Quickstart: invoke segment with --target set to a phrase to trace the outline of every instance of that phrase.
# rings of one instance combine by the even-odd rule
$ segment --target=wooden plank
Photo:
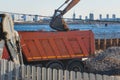
[[[16,64],[10,61],[9,63],[7,60],[0,60],[0,65],[1,63],[0,68],[0,80],[120,80],[120,76],[112,76],[104,75],[96,74],[96,75],[92,73],[83,73],[71,71],[64,70],[63,72],[63,70],[59,70],[53,69],[53,70],[49,68],[48,69],[46,68],[42,68],[28,65],[28,66]]]
[[[4,64],[3,73],[3,80],[6,80],[6,60],[3,60],[3,66]]]
[[[120,80],[120,76],[116,76],[115,75],[114,80]]]
[[[96,74],[96,80],[103,80],[102,75],[98,74]]]
[[[82,77],[82,76],[81,72],[77,72],[77,79],[75,80],[83,80]]]
[[[59,73],[58,80],[63,80],[64,79],[63,70],[59,70]]]
[[[118,46],[120,46],[119,43],[120,45],[120,38],[118,38]]]
[[[83,80],[89,80],[89,78],[88,73],[83,73]]]
[[[15,64],[16,63],[12,62],[12,67],[10,67],[14,69],[10,71],[12,72],[12,80],[15,80],[16,73],[15,72]]]
[[[4,74],[6,74],[5,69],[5,60],[1,60],[0,64],[1,66],[1,71],[0,76],[1,74],[0,79],[1,80],[5,80],[6,75]]]
[[[32,66],[32,80],[36,80],[37,79],[36,74],[37,76],[36,71],[36,67],[34,66]]]
[[[8,74],[9,80],[13,80],[12,76],[13,74],[13,62],[9,61],[11,62],[8,62]]]
[[[42,80],[47,80],[46,70],[47,69],[43,67],[42,70]]]
[[[53,69],[49,68],[47,70],[47,80],[52,80],[52,70]]]
[[[42,80],[41,77],[42,77],[41,72],[41,68],[39,67],[37,67],[37,80]]]
[[[0,76],[1,79],[0,80],[6,80],[6,60],[1,60],[1,65],[2,63],[1,68],[1,78]]]
[[[110,42],[111,47],[113,44],[113,39],[111,37]]]
[[[104,45],[103,43],[104,47],[103,45],[105,51],[106,47],[106,39],[104,39]]]
[[[3,60],[5,61],[4,65],[5,75],[5,80],[9,79],[8,74],[8,61],[7,60]]]
[[[75,80],[75,72],[74,71],[70,71],[70,80]]]
[[[25,80],[26,78],[26,66],[22,65],[21,66],[21,71],[22,75],[21,73],[22,77],[22,80]]]
[[[25,80],[31,80],[31,68],[28,64],[27,66],[27,77],[26,75],[27,79]]]
[[[0,80],[2,80],[2,77],[3,73],[2,75],[3,70],[2,72],[3,68],[3,67],[2,63],[3,65],[1,58],[0,60],[0,65],[1,63],[0,68]]]
[[[15,79],[13,80],[19,80],[20,76],[19,78],[20,72],[20,65],[19,64],[15,64]]]
[[[64,80],[69,80],[69,72],[70,71],[66,70],[64,72]]]
[[[116,76],[110,76],[110,80],[115,80],[114,77]]]
[[[100,41],[102,40],[98,39],[98,51],[100,48]]]
[[[110,77],[107,75],[103,75],[103,80],[110,80]]]
[[[117,45],[115,46],[118,46],[119,42],[119,38],[116,39],[116,43]]]
[[[53,69],[53,80],[58,80],[58,76],[57,71],[56,69]]]
[[[95,74],[90,73],[89,76],[90,80],[97,80],[95,78]]]
[[[4,64],[5,72],[5,80],[9,79],[8,74],[8,62],[9,61],[5,60],[5,66]]]

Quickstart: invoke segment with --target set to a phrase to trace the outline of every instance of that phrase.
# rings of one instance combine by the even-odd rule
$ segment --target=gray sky
[[[65,0],[0,0],[0,11],[13,12],[18,13],[35,14],[47,16],[52,16],[55,9],[56,9],[63,3],[64,3]],[[100,17],[99,16],[99,14],[103,14],[103,18],[104,16],[105,18],[106,14],[110,14],[110,18],[112,15],[112,14],[116,14],[117,15],[115,16],[120,18],[120,0],[81,0],[78,4],[67,13],[64,17],[72,17],[73,12],[77,13],[76,14],[76,18],[77,17],[82,14],[83,18],[87,15],[89,15],[89,13],[94,13],[96,18]]]

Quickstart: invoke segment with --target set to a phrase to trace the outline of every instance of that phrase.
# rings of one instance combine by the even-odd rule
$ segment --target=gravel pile
[[[86,66],[89,70],[89,72],[103,73],[112,75],[115,74],[120,74],[120,47],[113,47],[109,48],[106,50],[102,52],[96,54],[95,57],[89,58],[86,62]]]

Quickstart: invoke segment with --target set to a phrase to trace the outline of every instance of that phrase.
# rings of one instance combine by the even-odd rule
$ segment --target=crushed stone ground
[[[89,72],[99,73],[111,75],[115,75],[120,74],[120,47],[111,47],[106,50],[102,52],[98,53],[93,57],[88,58],[86,61],[86,67],[88,68]]]

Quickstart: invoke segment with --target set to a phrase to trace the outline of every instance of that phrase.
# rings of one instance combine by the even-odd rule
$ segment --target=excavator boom
[[[79,2],[81,0],[72,0],[68,5],[63,11],[62,15],[64,15],[66,13]]]
[[[80,0],[67,0],[58,9],[56,9],[50,23],[50,27],[56,30],[58,30],[58,31],[68,31],[69,29],[65,21],[64,21],[63,16],[64,14],[67,13],[72,7],[74,7]],[[64,5],[68,3],[68,5],[63,10],[60,10],[61,7],[63,7]],[[70,3],[69,1],[71,1]],[[69,3],[68,2],[69,2]]]

